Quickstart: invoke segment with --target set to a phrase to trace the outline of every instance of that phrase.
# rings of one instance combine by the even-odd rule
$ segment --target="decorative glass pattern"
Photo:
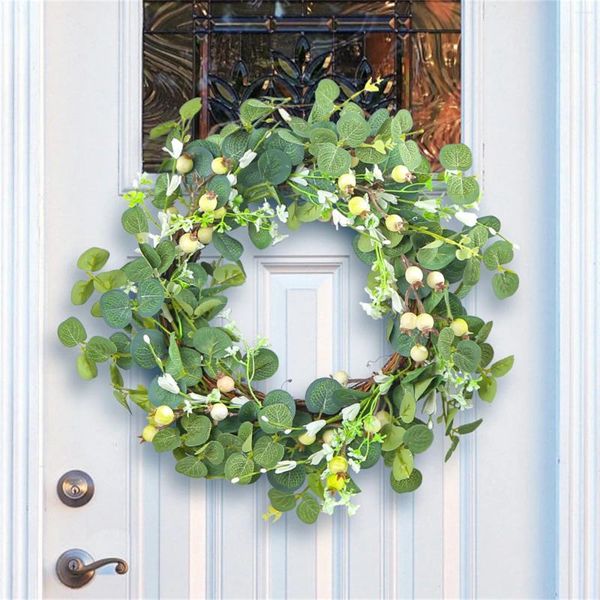
[[[424,129],[421,142],[426,153],[435,153],[440,145],[460,140],[460,0],[312,0],[252,0],[240,1],[218,0],[147,0],[144,4],[143,65],[143,130],[144,136],[155,124],[176,117],[178,105],[193,95],[203,97],[203,111],[196,125],[196,135],[203,135],[219,124],[236,118],[239,104],[247,98],[265,96],[290,98],[293,111],[302,113],[309,110],[319,80],[327,76],[336,80],[347,97],[360,88],[369,77],[381,77],[384,83],[379,93],[370,94],[361,101],[368,112],[381,107],[411,109],[417,125]],[[160,144],[145,141],[143,151],[144,169],[155,170],[160,162]]]

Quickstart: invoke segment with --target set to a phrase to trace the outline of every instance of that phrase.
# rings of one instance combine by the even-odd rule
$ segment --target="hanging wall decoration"
[[[443,169],[434,173],[414,140],[419,133],[406,109],[391,115],[381,108],[366,119],[358,97],[378,92],[379,82],[368,81],[363,89],[341,102],[338,84],[324,78],[315,90],[315,104],[306,119],[288,114],[285,100],[251,99],[241,105],[239,122],[229,123],[205,139],[190,141],[190,127],[201,106],[198,98],[182,105],[179,119],[156,126],[150,136],[164,139],[165,160],[156,179],[143,175],[123,197],[127,204],[120,225],[136,239],[140,255],[120,268],[105,269],[110,252],[93,246],[76,261],[84,276],[74,284],[70,298],[76,306],[92,301],[91,314],[116,331],[109,336],[89,336],[80,320],[72,316],[58,326],[58,337],[65,346],[78,348],[77,369],[83,379],[95,378],[100,364],[107,363],[113,394],[125,408],[135,405],[148,413],[140,438],[158,452],[172,452],[176,471],[189,477],[224,478],[234,485],[249,485],[266,476],[271,487],[266,517],[276,519],[291,509],[308,524],[341,505],[354,514],[361,470],[383,461],[390,470],[390,485],[397,493],[412,492],[422,483],[417,456],[428,449],[438,428],[449,438],[448,460],[463,436],[474,431],[482,421],[455,423],[460,412],[470,410],[477,398],[490,403],[496,394],[496,380],[512,369],[512,356],[494,362],[494,351],[488,340],[493,324],[467,313],[462,301],[479,283],[482,266],[493,273],[490,283],[499,299],[511,296],[518,287],[519,277],[506,266],[512,259],[514,245],[503,236],[498,218],[477,214],[480,191],[475,176],[467,174],[472,165],[471,151],[463,144],[446,145],[436,157]],[[374,320],[385,319],[391,355],[380,371],[358,381],[343,371],[312,381],[301,400],[282,389],[259,391],[260,383],[274,376],[279,360],[265,339],[245,340],[226,309],[228,287],[244,285],[243,245],[229,233],[245,227],[250,240],[259,250],[285,240],[277,225],[284,222],[290,235],[304,223],[318,220],[331,223],[330,236],[342,227],[354,230],[353,248],[359,259],[370,266],[362,307]],[[134,367],[149,370],[148,385],[126,388],[121,371]],[[221,258],[205,263],[201,256],[209,244]]]

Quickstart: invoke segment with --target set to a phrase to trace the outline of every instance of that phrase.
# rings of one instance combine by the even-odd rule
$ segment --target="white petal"
[[[354,420],[357,416],[360,410],[360,403],[355,403],[342,409],[341,413],[343,421],[350,421]]]
[[[156,379],[158,384],[162,389],[174,394],[180,394],[180,389],[176,381],[170,373],[166,373]]]
[[[250,164],[256,157],[257,153],[251,150],[247,150],[242,156],[239,161],[239,166],[240,168],[244,168]]]
[[[167,196],[171,196],[178,188],[181,182],[181,176],[177,175],[173,175],[169,180],[168,186],[167,189]]]
[[[284,473],[295,469],[297,465],[296,461],[290,460],[283,461],[279,461],[276,466],[275,473],[278,474]]]
[[[467,226],[472,227],[477,223],[477,214],[461,211],[455,213],[456,219]]]
[[[305,428],[308,434],[311,435],[315,435],[326,425],[326,421],[322,419],[316,421],[314,421],[306,425]]]

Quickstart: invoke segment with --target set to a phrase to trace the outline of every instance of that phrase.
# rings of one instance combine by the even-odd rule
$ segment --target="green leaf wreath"
[[[423,479],[414,459],[432,444],[434,423],[442,424],[449,441],[448,459],[464,434],[474,431],[482,421],[455,425],[458,412],[471,408],[475,397],[490,403],[496,394],[496,380],[512,368],[512,356],[493,363],[494,350],[487,340],[493,325],[467,313],[462,301],[480,280],[481,265],[493,272],[492,287],[500,299],[515,293],[519,277],[505,265],[512,260],[514,245],[503,236],[498,218],[476,214],[480,193],[476,177],[466,174],[473,164],[470,149],[462,144],[446,145],[438,155],[442,170],[435,173],[416,143],[411,113],[402,109],[393,116],[382,108],[367,118],[355,99],[377,90],[378,82],[369,81],[363,90],[341,102],[338,84],[323,79],[316,89],[314,106],[306,120],[289,114],[283,101],[250,99],[241,105],[240,120],[203,139],[191,141],[190,125],[202,106],[197,98],[182,105],[179,120],[160,124],[151,133],[152,138],[165,137],[165,159],[155,180],[144,174],[123,197],[128,204],[120,223],[135,238],[141,255],[118,269],[105,269],[110,252],[96,247],[84,251],[77,263],[84,276],[72,286],[71,301],[78,306],[93,299],[90,313],[117,331],[108,337],[89,337],[83,324],[73,316],[61,323],[57,333],[63,345],[80,348],[76,368],[83,379],[96,378],[99,363],[107,363],[114,396],[125,407],[135,404],[147,413],[148,422],[140,437],[158,452],[172,452],[177,471],[190,477],[224,478],[237,485],[254,483],[265,474],[271,486],[265,518],[277,518],[294,508],[300,520],[311,523],[340,504],[355,513],[356,474],[382,460],[390,470],[390,484],[397,493],[416,491]],[[226,310],[228,288],[244,284],[243,247],[229,232],[244,226],[252,243],[261,250],[284,239],[277,226],[284,222],[290,231],[315,220],[332,223],[332,236],[339,227],[355,230],[353,249],[360,260],[371,266],[362,307],[374,319],[386,319],[391,355],[381,370],[365,379],[351,379],[343,370],[311,382],[302,401],[281,388],[262,393],[256,384],[275,375],[279,361],[266,340],[245,341]],[[122,371],[135,366],[151,371],[151,383],[132,389],[125,387]],[[221,257],[212,263],[200,262],[204,248],[211,244]]]

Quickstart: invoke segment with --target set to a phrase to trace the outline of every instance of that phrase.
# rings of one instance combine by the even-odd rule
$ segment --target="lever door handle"
[[[125,560],[118,558],[107,558],[94,561],[92,556],[84,550],[78,549],[70,549],[63,553],[58,559],[56,565],[56,572],[59,579],[63,584],[71,588],[79,588],[84,586],[93,579],[96,570],[109,564],[115,563],[115,572],[122,575],[128,572],[128,565]]]

